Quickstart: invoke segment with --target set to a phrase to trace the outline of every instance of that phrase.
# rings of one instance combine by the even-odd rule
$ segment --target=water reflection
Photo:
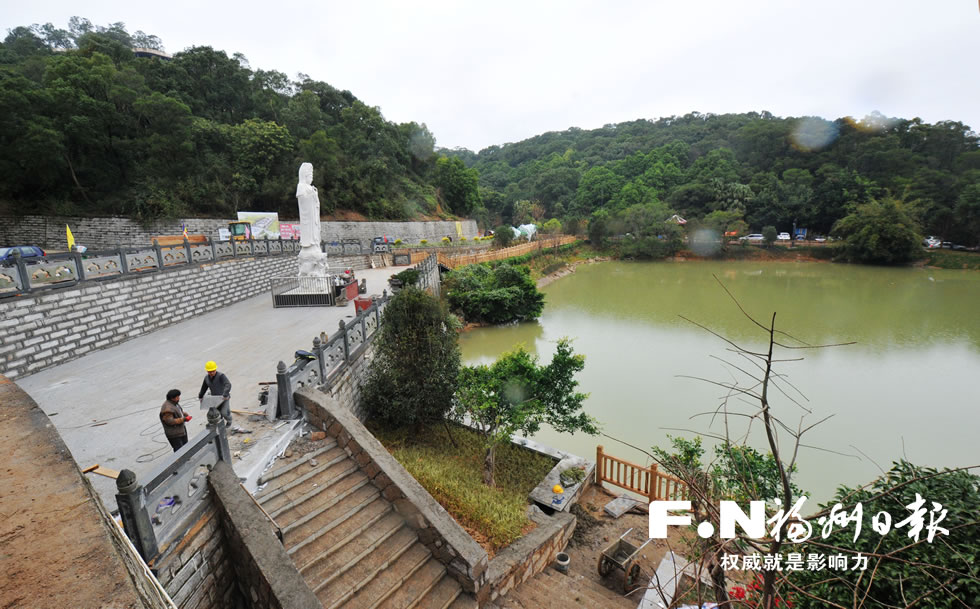
[[[805,449],[800,457],[800,486],[824,498],[840,483],[864,483],[879,473],[874,461],[885,467],[903,455],[921,465],[946,466],[980,463],[974,436],[980,420],[976,407],[976,379],[980,371],[980,321],[975,304],[980,296],[980,274],[954,271],[891,269],[809,263],[609,263],[581,266],[575,274],[546,287],[546,310],[539,322],[471,331],[460,338],[464,361],[486,363],[520,342],[547,361],[559,337],[570,336],[576,351],[586,355],[586,368],[579,376],[582,390],[591,393],[586,409],[602,421],[605,433],[642,447],[667,444],[667,434],[720,433],[721,424],[695,415],[715,409],[723,389],[680,377],[687,374],[728,381],[730,373],[711,356],[728,357],[725,343],[678,317],[687,316],[746,346],[762,346],[765,337],[746,320],[711,276],[717,275],[750,313],[764,321],[777,311],[777,325],[811,344],[857,340],[858,345],[806,352],[804,361],[783,364],[780,369],[805,395],[812,415],[778,395],[773,405],[794,428],[802,415],[806,424],[832,414],[833,418],[807,435],[806,443],[820,449]],[[607,438],[557,435],[547,429],[537,436],[543,441],[583,455],[592,455],[598,442],[611,453],[642,462],[644,456]],[[750,442],[761,449],[766,446],[757,426],[750,434]]]

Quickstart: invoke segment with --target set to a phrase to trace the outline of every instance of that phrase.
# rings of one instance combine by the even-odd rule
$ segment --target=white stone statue
[[[296,196],[298,201],[300,221],[300,234],[299,277],[314,276],[324,276],[328,275],[327,255],[321,251],[320,208],[317,190],[312,184],[313,176],[313,168],[311,163],[301,163],[298,174],[299,178],[296,191]]]

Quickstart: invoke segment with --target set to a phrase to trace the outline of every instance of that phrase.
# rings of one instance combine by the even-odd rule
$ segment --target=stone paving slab
[[[131,469],[140,477],[149,473],[171,450],[159,422],[158,411],[169,389],[180,389],[183,407],[194,416],[187,428],[191,438],[203,431],[207,418],[199,411],[197,395],[205,375],[204,362],[214,360],[232,383],[231,402],[232,409],[259,412],[265,409],[258,403],[259,383],[274,381],[278,361],[292,362],[295,350],[311,350],[313,338],[323,332],[333,336],[340,321],[354,318],[353,302],[343,307],[273,308],[271,295],[266,293],[111,347],[17,380],[17,384],[35,400],[52,421],[81,468],[97,463],[116,470]],[[229,439],[233,449],[258,461],[282,442],[281,436],[292,431],[292,426],[251,420],[249,416],[234,414],[233,423],[251,430],[251,434],[232,434]],[[357,271],[358,280],[367,278],[367,295],[380,294],[387,286],[387,278],[406,267],[391,267]],[[116,511],[115,480],[95,475],[90,478],[109,511]],[[247,478],[261,464],[235,463],[236,474]],[[170,294],[160,293],[161,300],[174,297]]]

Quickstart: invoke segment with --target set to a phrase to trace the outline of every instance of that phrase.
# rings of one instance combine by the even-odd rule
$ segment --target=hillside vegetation
[[[378,108],[366,105],[351,93],[301,75],[294,81],[282,72],[250,68],[246,57],[203,46],[175,53],[172,59],[134,56],[133,47],[163,49],[160,38],[140,32],[129,34],[121,22],[98,28],[85,19],[73,17],[66,31],[50,24],[13,28],[0,45],[0,213],[121,214],[140,219],[194,214],[227,217],[237,210],[278,211],[289,217],[296,217],[295,187],[300,162],[313,162],[323,213],[346,208],[374,218],[405,218],[438,212],[466,214],[476,199],[476,177],[457,160],[441,159],[434,153],[435,140],[424,124],[387,122]]]
[[[767,112],[717,115],[694,113],[680,116],[607,125],[599,129],[550,132],[516,143],[492,146],[477,153],[460,148],[450,152],[480,173],[481,199],[488,216],[517,224],[533,219],[561,218],[567,231],[592,218],[608,225],[612,234],[629,232],[640,238],[651,223],[659,227],[673,214],[720,231],[759,232],[767,225],[788,232],[795,226],[823,236],[831,232],[835,223],[873,201],[895,200],[916,223],[921,234],[941,235],[944,239],[972,246],[980,242],[980,157],[977,134],[964,124],[952,121],[929,124],[917,119],[892,119],[877,114],[861,119],[780,118]],[[653,235],[665,233],[657,227]]]

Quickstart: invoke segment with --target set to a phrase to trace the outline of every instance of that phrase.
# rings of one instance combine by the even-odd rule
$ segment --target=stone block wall
[[[80,357],[90,351],[109,347],[146,333],[268,291],[270,277],[296,273],[296,259],[291,256],[263,258],[241,258],[194,266],[178,267],[141,276],[126,276],[114,279],[86,282],[72,288],[37,293],[0,302],[0,372],[14,379]]]
[[[165,550],[161,556],[151,562],[150,567],[178,609],[232,609],[240,604],[242,593],[236,585],[225,535],[221,525],[221,517],[213,496],[208,498],[203,514],[176,545]]]
[[[533,531],[517,540],[498,554],[490,561],[488,578],[490,589],[490,601],[495,600],[542,571],[555,561],[558,553],[564,550],[572,536],[577,520],[572,514],[558,513],[550,517],[538,512],[532,517],[538,525]]]
[[[106,217],[8,216],[0,218],[0,246],[13,245],[37,245],[43,248],[62,251],[67,250],[65,225],[70,227],[77,244],[93,249],[104,249],[121,245],[150,245],[152,236],[181,234],[183,224],[189,234],[201,234],[216,238],[219,228],[225,228],[234,219],[191,218],[155,221],[146,226],[125,217]],[[321,237],[325,243],[338,242],[344,239],[359,239],[363,253],[368,253],[373,237],[384,236],[401,239],[406,243],[417,243],[422,239],[438,242],[447,235],[457,240],[456,221],[415,222],[335,222],[321,221]],[[462,233],[469,241],[478,234],[475,220],[462,220],[461,225]],[[298,220],[283,219],[283,221],[298,223]]]

